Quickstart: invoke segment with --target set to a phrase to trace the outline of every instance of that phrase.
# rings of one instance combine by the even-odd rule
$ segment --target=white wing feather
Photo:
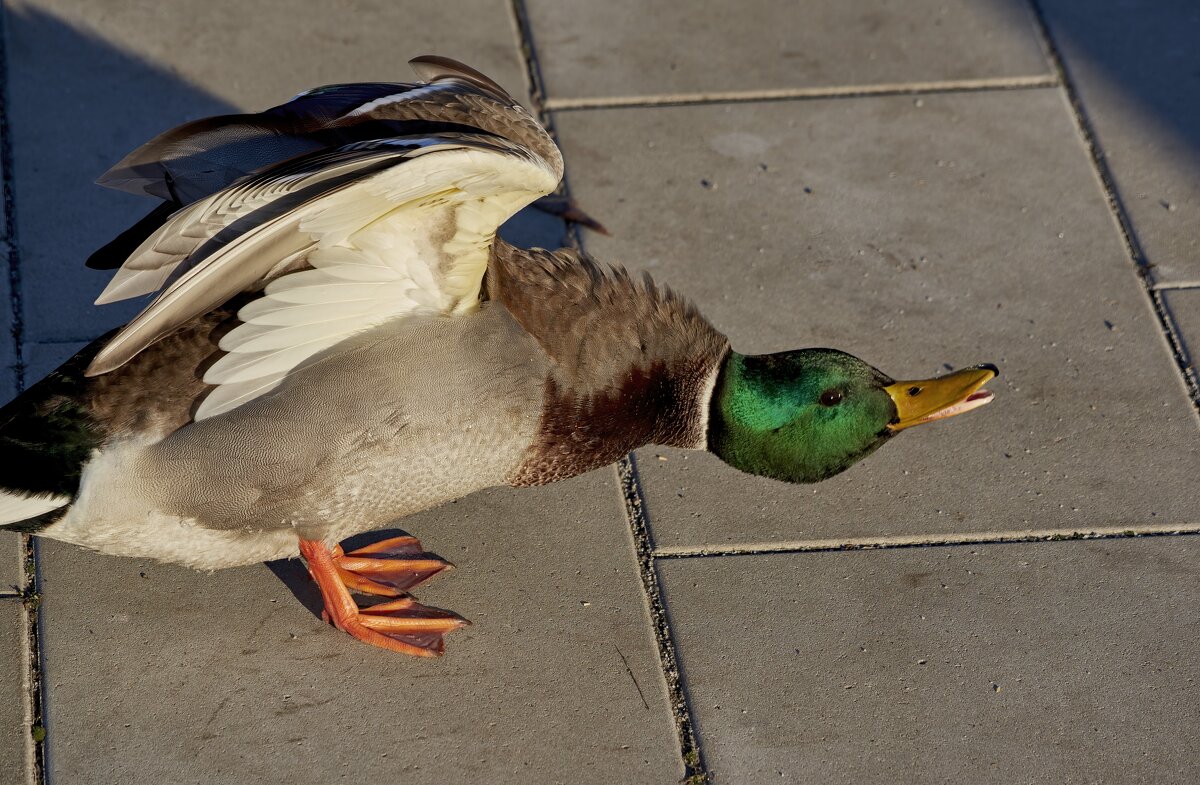
[[[237,314],[243,324],[224,336],[219,347],[228,353],[207,370],[204,381],[218,386],[197,409],[197,421],[226,412],[276,388],[288,374],[314,356],[357,332],[401,316],[419,313],[470,311],[478,306],[479,293],[496,230],[514,212],[557,186],[557,174],[537,159],[489,150],[466,148],[432,153],[381,173],[322,200],[296,216],[298,229],[314,246],[306,259],[313,269],[287,274],[269,283],[261,295]]]
[[[496,228],[513,212],[556,187],[560,169],[518,145],[497,137],[458,134],[425,138],[400,138],[355,144],[280,167],[235,184],[176,213],[132,254],[125,268],[161,278],[185,261],[189,268],[99,352],[87,371],[90,376],[112,370],[187,320],[306,261],[317,269],[298,278],[279,277],[265,293],[268,304],[253,303],[244,318],[290,306],[321,303],[343,315],[357,309],[366,327],[414,309],[462,310],[476,297]],[[206,412],[211,414],[222,396],[218,394]],[[281,318],[290,324],[300,311]]]
[[[174,213],[133,252],[95,302],[104,304],[157,291],[180,264],[223,229],[284,196],[353,172],[365,164],[362,157],[345,158],[350,151],[339,149],[293,171],[287,170],[238,182]],[[375,157],[386,158],[390,152],[385,148]],[[427,145],[436,144],[436,140],[422,140]]]

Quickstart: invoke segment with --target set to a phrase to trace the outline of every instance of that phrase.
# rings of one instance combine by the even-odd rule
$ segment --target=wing
[[[331,192],[354,178],[375,173],[379,168],[435,144],[440,140],[419,138],[408,140],[380,140],[305,157],[244,180],[190,206],[172,213],[133,250],[96,302],[103,304],[158,290],[186,261],[191,268],[223,242],[246,233],[251,229]],[[301,242],[295,250],[302,250],[307,244]],[[233,289],[225,298],[241,290]]]
[[[287,103],[257,114],[235,114],[197,120],[168,131],[136,149],[97,180],[102,186],[159,197],[166,202],[110,243],[96,250],[88,261],[90,268],[105,269],[119,268],[132,251],[163,224],[172,212],[286,161],[364,141],[405,136],[428,136],[454,132],[494,134],[515,141],[549,161],[558,157],[557,148],[534,119],[497,84],[473,69],[443,57],[425,56],[409,61],[424,83],[363,83],[323,86],[300,94]],[[171,271],[162,278],[139,276],[140,288],[122,276],[119,289],[105,292],[102,302],[155,292]]]
[[[101,299],[113,299],[160,286],[176,275],[159,297],[111,340],[89,365],[89,376],[111,371],[180,325],[246,290],[261,294],[238,312],[242,324],[222,338],[220,348],[228,353],[206,371],[205,381],[218,386],[198,409],[197,420],[222,413],[266,393],[313,356],[360,330],[409,314],[421,312],[459,313],[476,307],[497,227],[520,208],[557,188],[562,161],[552,141],[519,106],[498,103],[493,89],[455,75],[447,77],[486,107],[476,126],[517,128],[516,139],[492,132],[451,132],[356,142],[291,158],[200,199],[174,213],[131,254]],[[530,144],[530,122],[539,131]],[[498,125],[495,116],[512,114]],[[383,103],[365,111],[379,113]]]
[[[119,268],[130,254],[176,210],[228,186],[237,181],[287,159],[367,139],[426,133],[438,130],[423,122],[379,122],[353,112],[381,98],[424,93],[453,95],[457,88],[449,82],[436,85],[388,83],[329,85],[300,94],[287,103],[258,114],[236,114],[201,119],[164,132],[129,154],[95,181],[100,185],[133,193],[154,196],[165,201],[143,219],[91,255],[86,264],[95,269]],[[155,290],[150,288],[124,296],[135,296]]]
[[[162,133],[129,154],[99,178],[97,184],[116,189],[155,196],[178,205],[186,205],[231,184],[235,180],[292,157],[368,139],[424,134],[445,129],[430,127],[438,123],[455,125],[453,113],[429,111],[428,106],[452,106],[467,95],[483,95],[509,107],[517,102],[497,84],[475,70],[447,58],[424,56],[409,61],[423,83],[382,82],[329,85],[302,92],[289,102],[257,114],[236,114],[200,119]]]

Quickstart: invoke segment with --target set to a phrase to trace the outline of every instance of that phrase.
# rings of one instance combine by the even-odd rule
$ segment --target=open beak
[[[898,419],[887,427],[894,432],[917,425],[958,415],[984,405],[993,399],[993,393],[979,389],[998,374],[998,368],[991,364],[982,364],[934,379],[911,381],[897,381],[883,389],[891,396],[898,413]]]

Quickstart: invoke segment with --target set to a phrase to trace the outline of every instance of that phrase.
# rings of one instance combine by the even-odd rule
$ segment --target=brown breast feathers
[[[538,435],[511,480],[512,485],[537,485],[563,479],[612,462],[632,450],[651,443],[687,447],[703,445],[706,401],[699,400],[714,370],[728,352],[728,339],[713,328],[690,303],[647,278],[635,280],[623,268],[602,266],[585,255],[570,251],[519,250],[498,241],[495,247],[489,290],[539,343],[553,362],[546,383]]]

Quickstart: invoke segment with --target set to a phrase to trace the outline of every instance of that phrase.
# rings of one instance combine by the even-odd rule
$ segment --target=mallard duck
[[[98,303],[161,291],[132,322],[95,342],[5,407],[0,418],[0,524],[106,553],[160,560],[208,570],[302,555],[323,597],[329,621],[362,641],[411,655],[441,654],[444,635],[466,622],[458,615],[418,604],[407,591],[448,567],[411,537],[392,538],[346,553],[339,541],[493,485],[535,486],[579,475],[651,443],[713,452],[736,469],[793,483],[816,482],[843,471],[907,428],[976,409],[993,397],[981,388],[998,370],[985,364],[930,380],[896,381],[850,354],[819,347],[766,355],[741,355],[686,299],[655,283],[571,250],[519,249],[496,237],[497,227],[522,207],[556,190],[564,168],[559,150],[541,125],[501,87],[477,71],[441,57],[413,59],[419,83],[342,84],[311,90],[265,113],[203,119],[164,133],[127,156],[100,180],[101,184],[160,197],[164,204],[91,258],[93,266],[120,266]],[[387,598],[362,607],[351,592]]]

